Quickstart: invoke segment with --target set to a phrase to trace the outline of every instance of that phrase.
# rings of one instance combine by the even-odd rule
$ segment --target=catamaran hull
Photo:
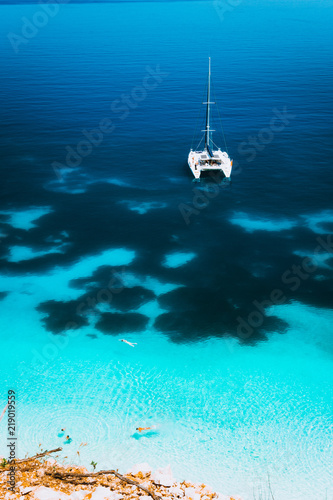
[[[232,169],[232,161],[229,157],[227,153],[220,150],[215,150],[217,151],[213,151],[213,156],[208,155],[207,151],[190,151],[188,158],[188,164],[196,180],[197,179],[210,174],[213,175],[222,172],[226,178],[230,178]]]

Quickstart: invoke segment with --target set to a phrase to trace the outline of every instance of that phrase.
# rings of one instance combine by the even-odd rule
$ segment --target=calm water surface
[[[331,498],[332,484],[332,401],[333,373],[332,310],[333,264],[331,238],[333,226],[332,187],[332,2],[251,2],[245,0],[237,6],[208,2],[164,2],[63,5],[34,32],[26,24],[38,18],[39,5],[1,5],[1,170],[0,275],[3,407],[8,386],[18,391],[18,454],[34,453],[41,442],[43,448],[62,446],[59,429],[65,426],[74,441],[64,447],[65,460],[76,461],[80,442],[89,443],[79,453],[83,464],[98,461],[98,467],[114,466],[124,471],[137,462],[149,462],[154,468],[171,463],[175,477],[205,482],[224,494],[250,499],[267,485],[268,473],[276,500]],[[200,131],[209,54],[212,59],[214,98],[218,101],[228,149],[235,166],[231,183],[193,183],[186,160],[197,123]],[[134,433],[137,426],[157,425],[156,432],[143,436]],[[135,349],[119,342],[122,337],[137,343]],[[213,139],[224,148],[223,137],[216,132]],[[218,113],[212,116],[219,131]],[[7,429],[0,427],[4,444]]]

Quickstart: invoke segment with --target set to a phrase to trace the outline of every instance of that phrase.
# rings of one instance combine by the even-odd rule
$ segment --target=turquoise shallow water
[[[125,471],[134,463],[147,461],[154,467],[171,463],[176,479],[187,478],[208,483],[219,491],[250,498],[253,490],[265,484],[268,473],[275,493],[280,498],[317,498],[329,488],[331,477],[332,399],[332,348],[328,350],[331,340],[332,311],[324,310],[318,316],[318,310],[298,303],[276,307],[270,312],[287,321],[290,326],[286,335],[272,334],[268,342],[246,347],[230,337],[183,345],[174,344],[151,329],[138,334],[127,333],[126,338],[139,344],[134,348],[117,341],[122,335],[115,337],[103,336],[94,329],[94,317],[89,325],[64,336],[47,335],[39,322],[39,313],[32,314],[33,305],[42,298],[64,299],[69,293],[67,285],[69,278],[87,275],[106,258],[111,263],[126,265],[132,258],[130,252],[115,250],[78,263],[53,275],[1,278],[6,289],[12,292],[3,301],[2,326],[8,333],[3,341],[4,352],[16,354],[7,358],[8,384],[18,390],[19,453],[34,452],[41,442],[43,449],[60,445],[64,446],[65,461],[87,464],[94,459],[102,469],[111,464]],[[135,427],[157,425],[157,430],[146,436],[136,434]],[[63,445],[64,440],[56,435],[63,426],[74,440],[70,445]],[[159,314],[153,301],[146,305],[145,314]],[[153,287],[157,293],[166,291],[155,282]],[[6,434],[3,425],[2,439]],[[98,338],[89,337],[94,332]],[[19,305],[20,315],[15,314]]]
[[[219,492],[249,500],[266,491],[269,476],[275,500],[329,499],[332,491],[333,378],[332,307],[333,267],[331,237],[333,226],[331,150],[333,117],[330,92],[332,80],[332,2],[231,2],[222,20],[220,4],[209,2],[179,2],[67,5],[14,53],[7,34],[21,32],[24,19],[33,19],[40,6],[1,6],[2,138],[0,220],[0,324],[2,352],[1,400],[4,407],[8,388],[14,388],[18,395],[18,456],[35,453],[38,448],[64,447],[61,460],[89,465],[93,459],[101,469],[109,465],[125,472],[133,464],[146,461],[155,468],[171,463],[175,478],[206,482]],[[194,186],[185,163],[205,84],[208,53],[212,56],[214,89],[219,99],[229,152],[236,166],[231,184]],[[121,118],[112,103],[131,94],[147,77],[147,67],[163,71],[162,81]],[[112,119],[116,128],[75,165],[75,155],[67,165],[66,158],[103,119]],[[286,107],[288,122],[267,142],[267,127]],[[6,455],[6,420],[0,424],[1,454]],[[58,432],[64,426],[73,440],[68,446]],[[152,433],[138,435],[136,427],[156,426]],[[189,220],[184,219],[184,204],[192,210]],[[118,341],[122,338],[137,343],[134,348]],[[254,151],[248,142],[260,140]]]

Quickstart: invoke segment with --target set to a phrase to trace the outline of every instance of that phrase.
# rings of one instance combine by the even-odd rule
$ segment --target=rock
[[[181,497],[181,499],[184,495],[184,491],[178,486],[174,486],[169,488],[169,493],[173,494],[174,496]]]
[[[200,500],[201,498],[201,497],[200,493],[197,493],[194,487],[189,487],[185,488],[185,496],[186,500]]]
[[[113,492],[111,492],[111,496],[110,499],[113,500],[121,500],[123,499],[123,495],[119,493]]]
[[[123,498],[122,495],[120,495],[114,492],[111,492],[110,489],[106,488],[107,487],[98,486],[91,496],[91,500],[120,500]]]
[[[209,495],[213,494],[213,492],[211,488],[207,486],[205,486],[201,491],[201,493],[205,495]]]
[[[10,500],[14,499],[13,500],[15,499],[15,494],[13,493],[8,493],[10,492],[6,493],[5,498],[5,500]]]
[[[148,463],[142,463],[140,464],[136,464],[129,470],[125,473],[128,474],[136,475],[140,472],[142,472],[142,474],[148,474],[152,472],[152,469]]]
[[[158,469],[152,474],[152,479],[155,484],[158,484],[164,486],[169,487],[173,485],[175,481],[172,475],[171,467],[169,464],[167,467]]]
[[[70,497],[70,500],[84,500],[87,494],[90,493],[89,490],[80,490],[72,493]]]
[[[37,487],[36,486],[34,487],[23,487],[21,486],[19,487],[21,495],[25,495],[29,492],[31,491],[31,492],[35,491]]]
[[[69,500],[70,498],[67,494],[57,491],[56,491],[51,488],[41,486],[37,488],[36,488],[34,492],[34,499],[37,500]]]

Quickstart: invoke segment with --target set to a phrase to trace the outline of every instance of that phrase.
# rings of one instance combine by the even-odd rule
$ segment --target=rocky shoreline
[[[178,482],[173,478],[170,466],[153,471],[147,463],[137,464],[123,475],[116,470],[108,471],[90,472],[84,467],[72,465],[64,465],[57,462],[54,458],[45,457],[41,459],[33,458],[15,462],[15,489],[11,491],[9,481],[10,466],[2,464],[2,471],[0,468],[0,498],[6,500],[158,500],[241,500],[213,492],[206,484],[196,484],[186,481]]]

